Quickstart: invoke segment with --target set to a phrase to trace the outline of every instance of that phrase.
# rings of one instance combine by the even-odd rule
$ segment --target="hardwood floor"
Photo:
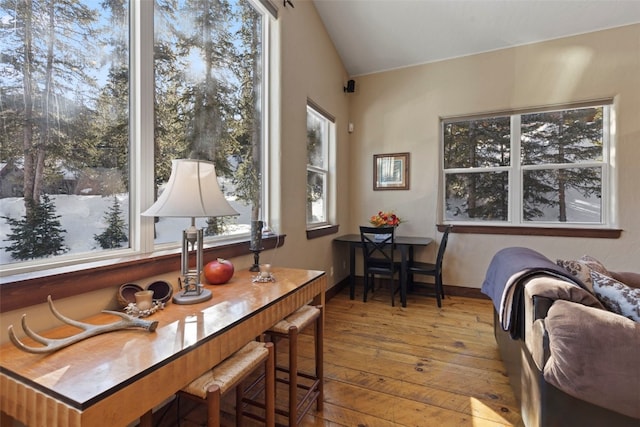
[[[490,301],[456,296],[446,298],[441,309],[437,308],[435,298],[413,294],[409,295],[407,308],[391,307],[389,293],[378,288],[367,303],[362,303],[360,293],[352,302],[346,289],[327,302],[324,347],[325,394],[323,411],[317,414],[314,407],[303,421],[303,426],[349,427],[448,426],[522,426],[519,410],[498,354],[492,328],[492,307]],[[304,334],[300,340],[301,366],[311,370],[313,365],[312,336]],[[203,407],[186,407],[189,403],[182,404],[186,414],[181,426],[192,427],[204,422]],[[156,413],[156,419],[165,410],[162,427],[175,425],[175,403]],[[231,392],[225,403],[228,409],[232,409],[233,397]],[[283,389],[277,393],[278,398],[286,396]],[[230,426],[234,419],[227,417]]]

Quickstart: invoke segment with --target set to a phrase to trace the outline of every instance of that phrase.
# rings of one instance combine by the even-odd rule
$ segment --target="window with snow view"
[[[307,105],[307,180],[306,207],[307,227],[311,228],[328,224],[328,205],[330,200],[329,191],[330,145],[334,138],[334,119],[311,105]]]
[[[444,222],[471,223],[490,223],[515,225],[552,224],[608,225],[611,220],[609,213],[610,104],[554,110],[462,119],[447,119],[442,122],[444,203]]]
[[[231,218],[199,219],[197,224],[213,239],[228,235],[249,234],[251,219],[264,218],[262,160],[265,142],[263,125],[265,82],[262,74],[268,63],[268,50],[263,42],[270,18],[260,1],[244,0],[107,1],[81,0],[71,2],[34,0],[27,2],[0,2],[0,120],[0,264],[6,272],[47,268],[52,262],[69,264],[130,253],[150,253],[162,243],[177,245],[190,220],[185,218],[140,219],[140,212],[152,204],[170,177],[172,159],[187,158],[214,161],[222,191],[241,216]]]

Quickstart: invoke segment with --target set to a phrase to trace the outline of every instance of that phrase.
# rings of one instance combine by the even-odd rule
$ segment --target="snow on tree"
[[[128,236],[124,219],[122,217],[122,212],[117,197],[114,196],[112,205],[106,213],[104,219],[108,225],[103,233],[94,235],[94,240],[97,241],[101,248],[106,249],[118,248],[122,247],[122,243],[128,242]]]

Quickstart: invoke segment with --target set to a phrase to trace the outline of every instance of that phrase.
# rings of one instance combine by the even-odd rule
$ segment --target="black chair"
[[[431,263],[413,261],[408,263],[407,268],[407,278],[412,290],[415,284],[413,280],[414,273],[423,275],[434,276],[435,280],[435,294],[438,307],[442,307],[441,300],[445,297],[442,280],[442,265],[449,234],[451,227],[450,225],[446,227],[441,240],[435,264]]]
[[[395,227],[378,227],[360,226],[360,233],[363,252],[364,274],[364,286],[363,301],[366,302],[369,289],[374,290],[375,275],[390,277],[392,306],[395,306],[395,294],[400,288],[400,284],[396,286],[393,279],[396,273],[400,272],[401,263],[394,260],[395,240]]]

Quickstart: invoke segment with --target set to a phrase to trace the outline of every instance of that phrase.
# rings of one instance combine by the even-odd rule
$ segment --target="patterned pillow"
[[[583,255],[579,260],[587,265],[591,270],[599,273],[606,276],[611,276],[611,274],[600,261],[588,255]]]
[[[563,260],[559,259],[556,261],[557,265],[565,269],[583,283],[589,291],[593,294],[594,292],[591,274],[592,270],[606,276],[610,276],[611,275],[601,262],[590,256],[585,255],[577,260]]]
[[[610,311],[619,314],[640,323],[640,289],[630,287],[612,278],[594,271],[591,273],[595,295],[606,308]]]

